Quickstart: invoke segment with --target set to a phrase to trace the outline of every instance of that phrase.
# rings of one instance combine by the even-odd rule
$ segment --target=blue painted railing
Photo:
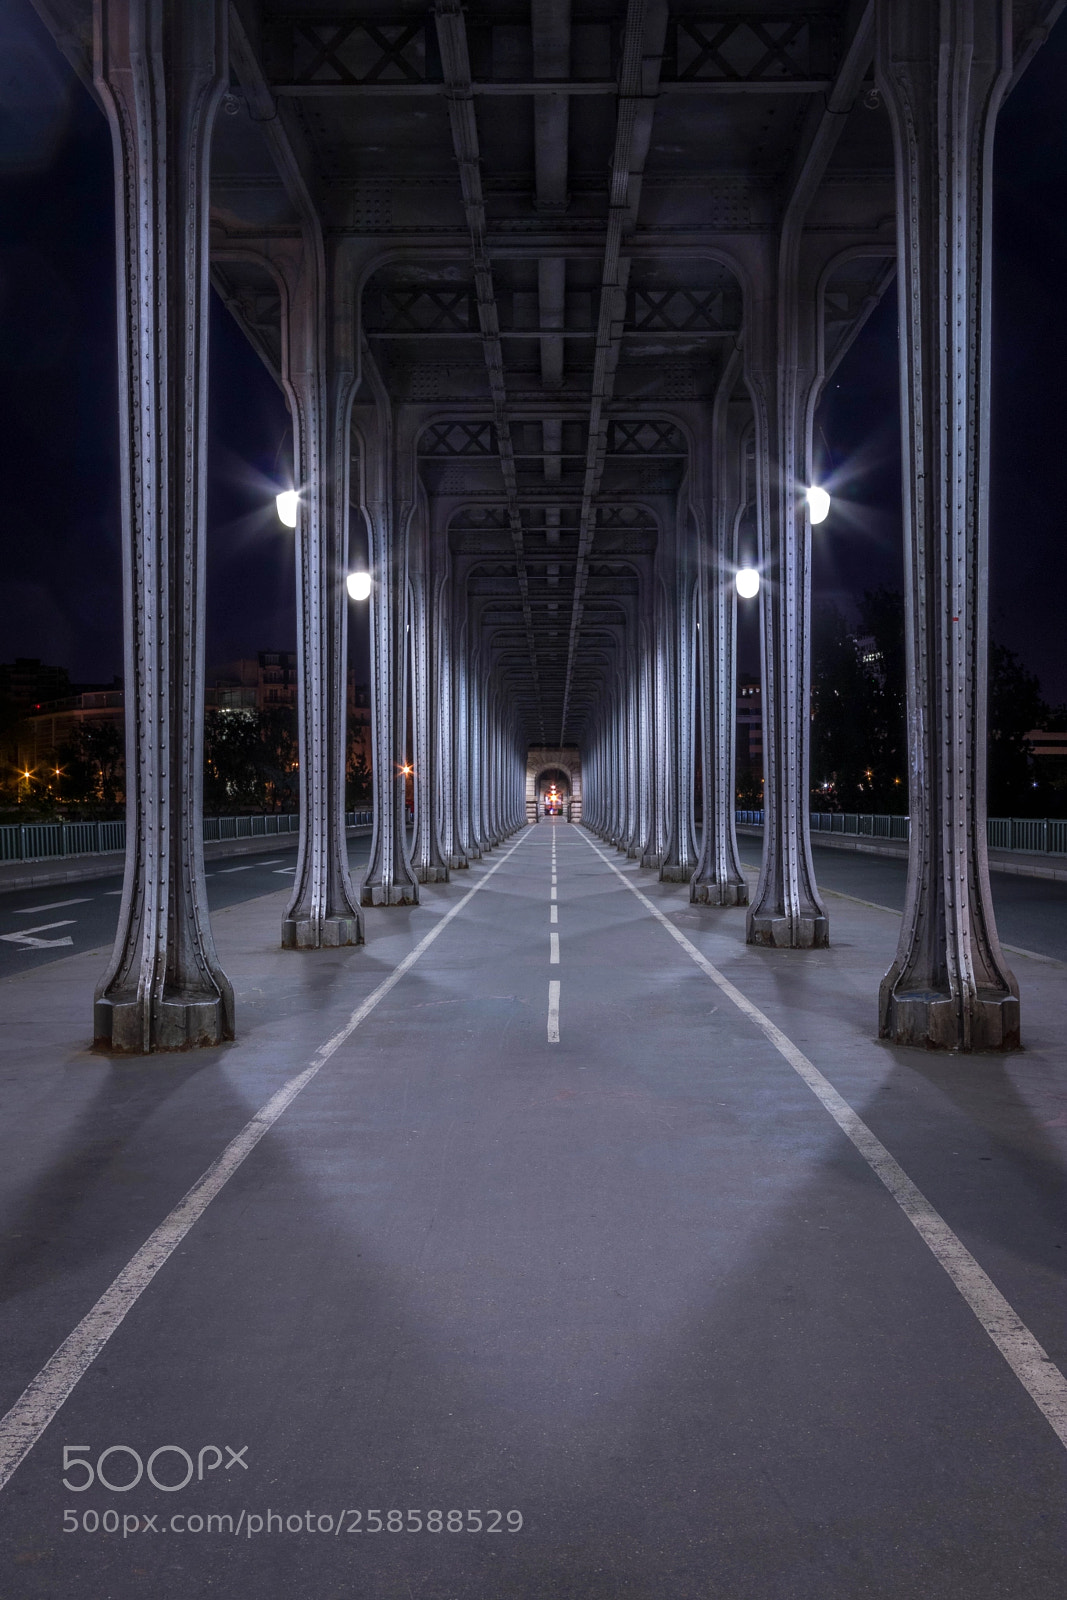
[[[117,853],[125,850],[126,825],[124,820],[92,822],[30,823],[0,826],[0,862],[50,860],[91,853]],[[204,842],[226,841],[291,834],[299,829],[299,813],[225,817],[204,818]],[[371,823],[371,810],[362,810],[345,814],[346,827]]]
[[[989,848],[1044,854],[1067,854],[1067,819],[989,818],[986,823]],[[811,834],[820,832],[857,837],[881,838],[905,841],[909,838],[909,819],[901,815],[812,812],[810,818]],[[763,826],[763,810],[738,810],[735,814],[738,825]]]

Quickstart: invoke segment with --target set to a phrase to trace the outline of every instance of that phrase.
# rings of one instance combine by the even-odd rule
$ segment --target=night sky
[[[110,140],[104,117],[65,63],[27,0],[6,0],[0,12],[0,467],[4,512],[0,532],[0,662],[25,654],[67,667],[77,682],[106,682],[122,671],[114,308],[114,255]],[[1067,404],[1067,17],[1063,18],[1006,105],[998,122],[996,167],[990,609],[992,636],[1018,653],[1052,703],[1067,701],[1067,541],[1061,477]],[[272,493],[285,482],[289,450],[287,413],[279,390],[217,299],[212,305],[207,658],[210,668],[236,656],[295,645],[292,534],[275,519]],[[818,412],[816,445],[837,498],[829,520],[814,532],[814,592],[852,616],[864,588],[902,584],[896,310],[891,291],[835,374]]]

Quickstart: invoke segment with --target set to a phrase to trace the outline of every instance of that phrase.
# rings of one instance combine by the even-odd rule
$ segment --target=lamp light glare
[[[369,598],[371,591],[371,578],[369,573],[361,571],[349,573],[346,580],[347,591],[352,599],[358,601],[364,601]]]
[[[286,490],[277,494],[276,499],[277,514],[280,521],[286,527],[295,528],[297,524],[297,519],[299,496],[296,490]]]
[[[813,525],[821,523],[826,519],[829,513],[831,502],[830,494],[823,488],[818,486],[812,486],[807,489],[806,494],[810,520]]]
[[[760,585],[760,577],[756,568],[744,567],[737,571],[735,581],[737,592],[742,599],[754,598],[758,593]]]

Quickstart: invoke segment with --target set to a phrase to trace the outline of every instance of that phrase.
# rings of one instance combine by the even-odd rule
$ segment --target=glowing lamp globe
[[[808,506],[810,520],[813,525],[821,523],[826,519],[829,513],[831,502],[830,494],[824,488],[813,486],[806,491],[806,498]]]
[[[754,598],[758,593],[760,585],[760,578],[757,570],[750,567],[743,567],[737,571],[735,581],[737,592],[742,599]]]
[[[346,584],[349,595],[353,600],[362,601],[369,599],[371,591],[371,578],[369,572],[351,572],[347,577]]]
[[[295,528],[297,524],[299,497],[295,490],[288,490],[276,494],[276,506],[278,518],[285,527]]]

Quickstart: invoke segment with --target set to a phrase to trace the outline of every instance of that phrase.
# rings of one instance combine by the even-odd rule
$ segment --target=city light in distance
[[[296,528],[299,500],[298,492],[294,490],[287,490],[276,494],[276,505],[278,518],[285,527]]]
[[[738,595],[744,599],[753,598],[758,594],[760,583],[760,577],[758,571],[751,567],[742,567],[736,573],[735,582]]]
[[[812,486],[807,489],[806,494],[810,520],[813,525],[822,523],[827,517],[830,511],[831,501],[830,495],[824,488],[817,486]]]
[[[347,590],[352,600],[363,601],[369,598],[371,591],[371,578],[369,573],[364,571],[358,571],[348,574],[346,581]]]

